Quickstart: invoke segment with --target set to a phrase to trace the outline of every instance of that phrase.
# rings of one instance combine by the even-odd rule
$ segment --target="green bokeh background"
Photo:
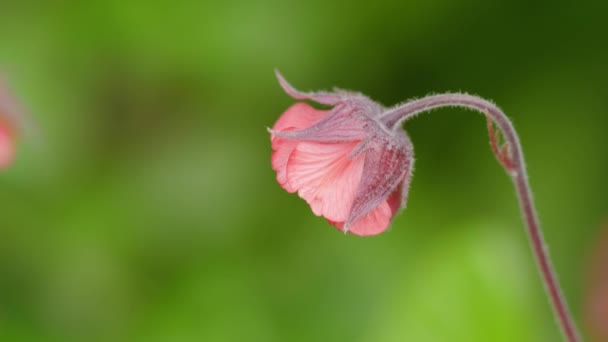
[[[433,92],[466,91],[495,100],[512,118],[523,142],[532,185],[553,258],[576,319],[583,325],[584,273],[588,251],[608,211],[608,135],[608,43],[607,2],[599,1],[326,1],[26,1],[0,2],[0,69],[29,114],[32,128],[20,142],[17,163],[0,175],[0,341],[559,341],[559,335],[531,257],[511,183],[490,152],[483,116],[457,109],[441,109],[406,123],[418,157],[408,207],[385,234],[371,238],[345,236],[311,213],[304,201],[280,188],[270,167],[270,144],[266,130],[293,101],[279,89],[272,70],[277,66],[294,85],[305,90],[338,87],[358,90],[387,105]]]

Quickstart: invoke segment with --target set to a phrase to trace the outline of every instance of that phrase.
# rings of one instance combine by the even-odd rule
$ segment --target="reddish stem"
[[[548,252],[536,212],[528,179],[521,146],[518,136],[511,122],[505,114],[494,104],[478,97],[466,94],[449,94],[431,95],[418,100],[411,101],[388,111],[382,115],[381,120],[386,126],[392,129],[398,129],[402,122],[422,112],[442,107],[462,107],[481,112],[493,120],[505,139],[508,148],[501,152],[497,143],[497,138],[491,126],[488,127],[493,151],[512,179],[518,196],[521,211],[533,252],[556,318],[565,338],[569,342],[577,342],[581,341],[575,324],[570,314]]]

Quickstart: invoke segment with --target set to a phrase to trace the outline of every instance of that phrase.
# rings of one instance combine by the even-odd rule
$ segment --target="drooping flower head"
[[[277,71],[277,77],[284,91],[296,100],[310,100],[332,108],[325,110],[316,109],[303,102],[296,103],[284,112],[270,131],[272,147],[272,167],[277,173],[277,181],[288,192],[296,192],[308,203],[315,214],[324,217],[340,230],[358,235],[375,235],[387,230],[396,212],[405,207],[413,165],[413,148],[410,140],[403,130],[389,128],[379,120],[385,108],[362,94],[336,89],[332,92],[301,92],[292,87]]]
[[[497,105],[480,97],[463,93],[448,93],[431,95],[386,109],[361,94],[342,91],[304,93],[293,89],[277,71],[277,76],[282,87],[292,97],[299,100],[310,100],[332,107],[328,110],[318,110],[304,103],[295,104],[282,115],[270,131],[273,151],[272,165],[277,174],[277,181],[289,192],[296,192],[309,203],[314,213],[324,217],[339,229],[359,235],[374,235],[386,230],[396,212],[405,205],[413,163],[413,150],[409,137],[399,128],[402,123],[420,113],[443,107],[460,107],[474,110],[486,116],[492,151],[513,182],[532,249],[556,318],[562,330],[564,338],[570,342],[582,341],[565,301],[548,253],[532,197],[520,141],[511,121]],[[601,306],[593,305],[591,315],[596,318],[607,312]],[[601,319],[592,323],[601,325]]]

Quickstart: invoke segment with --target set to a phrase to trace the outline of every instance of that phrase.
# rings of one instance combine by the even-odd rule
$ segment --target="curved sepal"
[[[344,225],[345,233],[355,223],[371,212],[375,208],[383,202],[396,190],[398,186],[402,186],[401,191],[401,202],[399,207],[405,207],[414,160],[413,155],[413,147],[408,137],[402,132],[397,133],[393,136],[382,135],[374,137],[368,144],[362,178],[357,190],[355,198],[351,208],[349,216]]]

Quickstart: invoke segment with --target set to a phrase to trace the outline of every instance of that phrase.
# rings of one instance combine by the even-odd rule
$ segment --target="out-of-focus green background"
[[[512,117],[523,142],[532,183],[549,246],[575,317],[584,327],[585,272],[589,249],[608,213],[608,91],[608,5],[602,1],[324,1],[47,1],[5,1],[0,2],[0,68],[36,127],[20,141],[18,159],[11,169],[0,173],[0,341],[559,341],[559,336],[530,253],[510,181],[490,153],[483,116],[456,109],[439,110],[405,124],[416,148],[417,163],[407,210],[396,218],[390,232],[371,238],[345,236],[312,213],[304,201],[280,188],[270,167],[270,144],[266,130],[293,101],[280,90],[272,72],[276,66],[296,86],[305,90],[338,87],[358,90],[387,105],[433,92],[468,91],[494,100]]]

